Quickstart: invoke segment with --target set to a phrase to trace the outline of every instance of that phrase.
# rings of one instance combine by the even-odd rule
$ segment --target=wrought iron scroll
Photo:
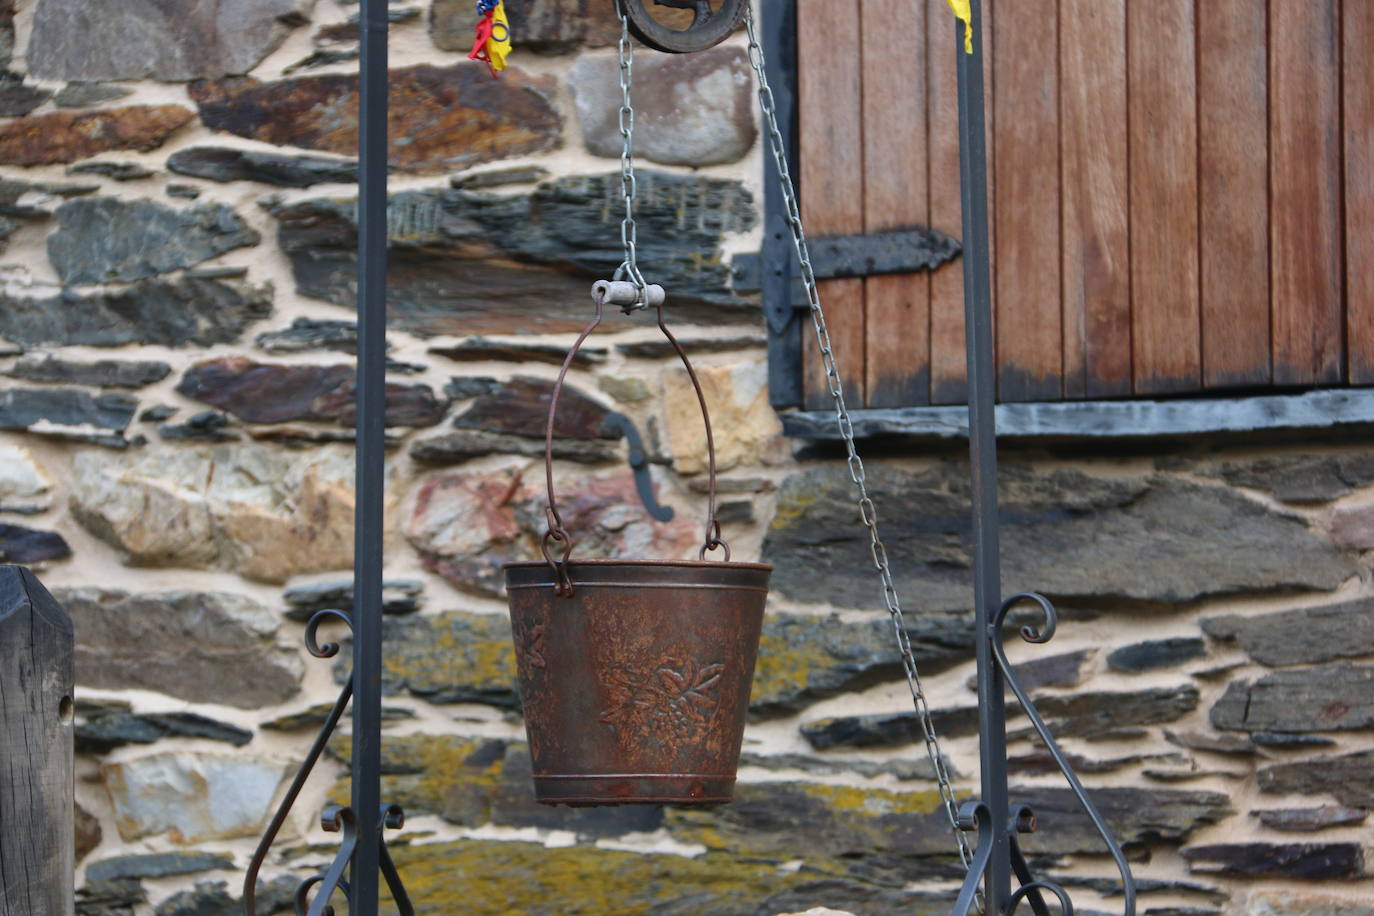
[[[353,679],[349,676],[327,715],[316,738],[261,838],[246,870],[243,892],[244,916],[257,916],[256,893],[260,873],[273,844],[342,718],[353,696]],[[335,910],[327,902],[336,889],[349,893],[350,885],[344,878],[344,872],[357,847],[357,820],[351,808],[333,805],[322,814],[323,830],[345,834],[340,848],[328,869],[303,881],[298,887],[295,896],[297,916],[331,916]],[[304,641],[308,651],[314,658],[329,659],[337,656],[341,648],[338,642],[319,643],[319,627],[328,622],[340,622],[352,630],[352,619],[345,611],[325,608],[312,615],[305,628]],[[413,916],[413,909],[383,840],[379,835],[380,869],[402,916]],[[404,814],[400,806],[383,804],[377,822],[388,829],[399,829],[404,824]],[[319,890],[311,904],[311,891],[318,886]]]
[[[1050,754],[1116,864],[1122,882],[1125,916],[1135,916],[1136,890],[1131,870],[1123,851],[1020,681],[1007,656],[1004,632],[1010,612],[1019,606],[1032,605],[1044,616],[1038,623],[1021,625],[1019,634],[1026,642],[1039,645],[1047,644],[1056,633],[1058,621],[1056,609],[1048,599],[1036,593],[1019,593],[1008,598],[1002,603],[985,635],[990,646],[995,665]],[[1042,893],[1048,892],[1057,898],[1062,916],[1072,916],[1073,906],[1069,893],[1060,884],[1035,878],[1019,846],[1018,835],[1036,832],[1035,814],[1028,806],[1016,805],[1009,809],[1007,834],[1011,869],[1020,885],[1007,898],[1003,914],[1012,914],[1023,900],[1029,900],[1036,916],[1049,916]],[[979,802],[969,802],[961,812],[961,826],[967,830],[978,830],[979,838],[974,859],[952,916],[966,916],[971,910],[976,892],[985,879],[992,852],[992,832],[995,826],[987,806]]]
[[[350,676],[341,690],[312,746],[265,831],[253,855],[245,876],[243,898],[245,916],[256,916],[256,888],[259,875],[270,849],[333,734],[352,696],[353,684]],[[340,650],[340,645],[334,642],[318,645],[318,627],[327,620],[341,621],[352,630],[351,618],[344,611],[327,609],[316,612],[310,619],[305,628],[305,644],[311,655],[321,659],[333,658]],[[306,881],[298,891],[298,897],[317,881],[320,875]]]
[[[1135,908],[1135,887],[1130,868],[1123,851],[1084,787],[1018,678],[1007,657],[1004,641],[1004,627],[1009,612],[1019,605],[1032,604],[1044,615],[1040,625],[1023,625],[1019,631],[1022,639],[1029,643],[1043,645],[1052,640],[1057,628],[1057,612],[1049,600],[1037,593],[1020,593],[1005,599],[994,619],[989,636],[996,661],[1006,682],[1069,785],[1114,860],[1123,883],[1126,916],[1133,916]],[[1014,860],[1021,859],[1017,872],[1024,888],[1030,886],[1028,869],[1013,840]],[[1061,887],[1044,882],[1033,883],[1050,890],[1064,902],[1068,896]]]
[[[358,847],[359,832],[357,816],[348,806],[332,806],[323,812],[321,822],[323,829],[329,832],[342,832],[343,839],[334,860],[326,871],[303,882],[298,889],[295,898],[296,916],[334,916],[336,909],[328,902],[336,890],[343,890],[346,896],[350,894],[351,888],[345,876]],[[413,916],[414,910],[380,832],[381,828],[398,829],[404,824],[404,814],[398,805],[382,804],[379,809],[378,820],[379,871],[391,891],[399,913],[403,916]],[[311,901],[310,890],[317,885],[319,889]]]

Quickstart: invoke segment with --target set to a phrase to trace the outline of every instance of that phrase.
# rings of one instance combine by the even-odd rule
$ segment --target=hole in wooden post
[[[71,696],[64,696],[60,699],[58,712],[60,721],[65,724],[72,724],[74,713],[74,704]]]

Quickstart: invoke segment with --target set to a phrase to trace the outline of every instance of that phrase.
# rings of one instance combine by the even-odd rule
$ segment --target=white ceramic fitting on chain
[[[592,290],[593,297],[600,298],[605,304],[618,306],[628,311],[648,307],[656,308],[666,301],[666,293],[664,288],[656,284],[645,285],[642,298],[639,287],[634,282],[601,280],[594,283]]]

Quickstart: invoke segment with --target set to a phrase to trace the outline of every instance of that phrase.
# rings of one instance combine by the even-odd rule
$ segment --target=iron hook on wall
[[[651,462],[640,435],[632,420],[623,414],[614,412],[607,415],[605,425],[609,431],[613,431],[624,437],[628,446],[628,462],[633,472],[636,489],[647,514],[657,522],[667,522],[672,520],[675,514],[672,507],[660,504],[654,491],[650,468]]]

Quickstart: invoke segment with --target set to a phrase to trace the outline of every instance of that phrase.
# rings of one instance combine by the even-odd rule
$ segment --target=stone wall
[[[466,60],[471,0],[393,5],[393,171],[385,794],[409,812],[395,852],[422,913],[771,916],[823,904],[860,914],[941,913],[959,874],[840,460],[783,440],[768,404],[758,308],[731,291],[730,255],[757,247],[760,160],[745,58],[738,42],[687,60],[641,57],[641,249],[646,275],[671,290],[673,319],[701,367],[720,436],[725,532],[739,556],[777,565],[736,804],[716,811],[542,808],[532,803],[498,565],[534,555],[542,523],[540,414],[563,351],[590,311],[588,288],[619,261],[612,117],[617,97],[609,0],[511,0],[520,48],[499,82]],[[36,567],[77,621],[80,913],[194,916],[233,914],[248,853],[348,669],[306,655],[301,628],[313,609],[349,603],[351,485],[356,5],[342,0],[21,0],[1,4],[0,253],[0,557]],[[1367,914],[1374,889],[1362,825],[1374,800],[1374,588],[1374,462],[1363,443],[1197,443],[1005,451],[1006,587],[1051,593],[1066,619],[1053,644],[1011,649],[1141,876],[1144,914]],[[696,551],[705,455],[689,387],[646,319],[613,317],[583,353],[557,434],[558,476],[587,556],[682,556]],[[967,465],[958,454],[908,447],[869,464],[913,638],[961,793],[977,790],[976,697],[972,689]],[[1114,911],[1107,861],[1022,717],[1011,711],[1015,793],[1042,813],[1030,849],[1088,911]],[[287,912],[290,888],[332,856],[335,839],[317,827],[321,806],[347,797],[347,735],[338,737],[270,860],[259,911]],[[628,415],[647,442],[657,494],[677,519],[657,526],[643,514],[610,411]]]

